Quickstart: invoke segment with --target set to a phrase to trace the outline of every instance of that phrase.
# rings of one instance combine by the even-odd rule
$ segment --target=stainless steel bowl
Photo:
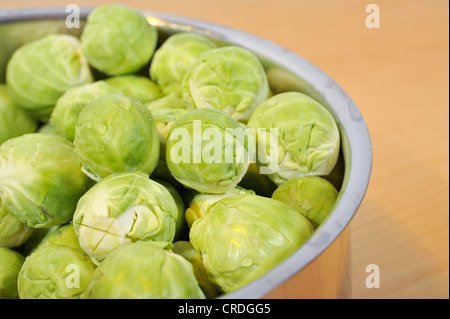
[[[270,272],[248,285],[232,293],[226,294],[220,298],[341,298],[350,297],[351,281],[350,267],[351,263],[349,247],[349,224],[364,197],[369,182],[372,166],[372,148],[368,129],[360,112],[346,92],[331,78],[315,66],[300,56],[266,40],[244,32],[220,25],[179,16],[157,12],[143,11],[149,22],[158,28],[161,40],[178,31],[190,31],[206,35],[220,43],[238,45],[249,49],[258,55],[267,71],[272,90],[276,93],[287,91],[298,91],[306,93],[320,102],[332,112],[339,126],[342,141],[341,154],[345,168],[342,178],[341,190],[332,214],[314,233],[310,239],[300,249]],[[4,81],[4,70],[11,53],[22,44],[49,33],[69,33],[75,35],[81,35],[84,20],[92,9],[88,8],[81,8],[80,15],[82,22],[79,29],[68,29],[65,24],[67,14],[64,7],[0,11],[0,82]]]

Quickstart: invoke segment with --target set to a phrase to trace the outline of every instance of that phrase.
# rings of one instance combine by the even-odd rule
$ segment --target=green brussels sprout
[[[32,228],[23,223],[14,215],[6,211],[3,207],[1,197],[0,198],[0,247],[6,247],[10,248],[19,246],[23,244],[33,233],[35,229]]]
[[[189,207],[185,210],[185,216],[188,227],[190,228],[195,220],[199,219],[205,216],[209,207],[215,203],[222,199],[233,195],[250,194],[255,194],[255,192],[251,190],[247,190],[240,187],[236,187],[236,188],[228,191],[222,194],[214,194],[200,193],[195,196],[190,203]]]
[[[83,170],[88,176],[97,181],[113,173],[123,172],[144,171],[150,175],[158,163],[159,155],[159,139],[154,120],[150,111],[137,99],[119,94],[111,94],[99,98],[86,105],[80,112],[76,127],[74,144],[76,152]]]
[[[157,44],[158,34],[156,28],[149,24],[145,18],[141,13],[134,9],[124,5],[104,5],[96,7],[89,15],[81,37],[82,51],[89,63],[91,65],[98,70],[109,75],[117,75],[133,73],[139,70],[149,62],[153,54]]]
[[[25,260],[25,257],[16,251],[5,247],[0,247],[0,299],[18,299],[19,297],[17,285],[17,281],[20,270]]]
[[[204,299],[205,297],[194,275],[192,265],[184,258],[165,249],[167,243],[149,242],[136,242],[127,244],[113,251],[96,269],[85,295],[85,299]]]
[[[280,185],[273,193],[272,198],[283,202],[294,208],[307,218],[316,228],[322,223],[332,210],[338,195],[338,192],[332,184],[326,180],[318,176],[305,176],[290,180]]]
[[[85,292],[96,267],[85,253],[78,249],[63,245],[53,244],[37,249],[26,258],[19,273],[17,282],[19,295],[21,299],[80,299],[83,293]]]
[[[217,202],[210,207],[207,214],[192,225],[190,232],[190,240],[193,246],[202,254],[204,264],[210,280],[227,293],[242,287],[263,275],[280,263],[305,243],[312,233],[313,228],[310,222],[296,210],[284,203],[273,199],[250,194],[229,196]]]
[[[90,186],[89,178],[82,172],[71,143],[63,138],[56,135],[41,133],[31,133],[8,140],[0,146],[0,192],[4,208],[15,215],[19,220],[31,227],[40,228],[66,223],[72,219],[78,200]]]
[[[104,80],[109,84],[119,90],[125,95],[133,97],[137,99],[143,103],[148,103],[163,97],[162,92],[160,87],[155,83],[146,77],[133,74],[127,75],[122,75],[109,78]]]
[[[218,110],[205,108],[189,112],[177,120],[173,125],[166,144],[166,162],[173,177],[186,187],[205,193],[223,193],[236,187],[246,172],[252,157],[253,145],[253,134],[247,134],[245,127],[226,113]]]
[[[174,198],[164,186],[152,180],[144,172],[129,172],[112,174],[96,184],[80,199],[73,218],[73,226],[81,247],[91,258],[94,263],[98,264],[115,249],[128,242],[143,241],[161,241],[172,242],[175,236],[178,211]]]
[[[176,228],[175,235],[173,241],[179,240],[184,237],[186,230],[187,225],[186,224],[185,216],[184,211],[185,213],[185,207],[184,202],[179,192],[174,185],[167,181],[155,179],[153,180],[162,185],[170,192],[172,196],[175,201],[177,208],[177,213]]]
[[[193,246],[189,241],[181,241],[174,242],[172,250],[174,253],[182,256],[192,264],[194,274],[198,282],[200,287],[207,298],[211,299],[216,297],[220,295],[219,289],[210,281],[208,277],[207,272],[204,266],[202,256]]]
[[[9,139],[15,137],[29,133],[35,132],[37,128],[37,122],[28,116],[22,109],[15,105],[8,92],[7,88],[4,84],[0,84],[0,144]]]
[[[60,135],[73,142],[75,138],[75,130],[78,118],[81,111],[87,104],[100,97],[111,94],[122,93],[104,81],[98,81],[96,82],[87,84],[67,90],[58,100],[50,118],[50,123],[53,127],[55,133]]]
[[[256,107],[268,98],[269,94],[269,87],[265,71],[259,60],[253,53],[246,49],[233,46],[228,46],[209,50],[199,57],[193,65],[183,81],[183,97],[192,105],[197,108],[213,108],[221,110],[229,114],[234,118],[241,122],[246,123]]]
[[[206,37],[192,32],[181,32],[172,35],[156,50],[150,66],[149,74],[152,79],[159,84],[165,94],[168,94],[172,92],[181,93],[181,89],[182,81],[189,69],[200,56],[207,51],[216,48],[216,44]]]
[[[18,49],[14,52],[7,65],[6,80],[8,90],[14,102],[21,107],[31,116],[42,121],[47,122],[57,101],[68,89],[92,82],[93,78],[88,63],[84,57],[80,52],[80,43],[78,39],[71,35],[54,34],[28,43]]]
[[[259,156],[257,159],[259,166],[267,168],[268,177],[277,185],[294,178],[310,175],[327,175],[332,171],[337,161],[340,148],[340,137],[338,127],[331,113],[323,106],[305,94],[297,92],[286,92],[274,96],[263,103],[255,110],[248,123],[248,127],[255,129],[257,135],[258,151]]]

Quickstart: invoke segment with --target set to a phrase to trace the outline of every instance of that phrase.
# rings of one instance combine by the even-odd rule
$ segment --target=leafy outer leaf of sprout
[[[185,213],[187,224],[190,228],[194,221],[205,216],[209,207],[215,203],[222,199],[233,195],[244,194],[255,194],[254,190],[247,190],[240,187],[237,187],[222,194],[216,194],[200,193],[195,196],[191,201],[189,206],[186,210]]]
[[[231,292],[249,283],[263,275],[285,259],[307,241],[313,231],[313,227],[307,219],[293,208],[282,202],[272,199],[250,194],[245,194],[226,197],[212,205],[204,217],[195,221],[190,229],[190,240],[193,246],[202,254],[205,267],[207,269],[209,278],[225,292]]]

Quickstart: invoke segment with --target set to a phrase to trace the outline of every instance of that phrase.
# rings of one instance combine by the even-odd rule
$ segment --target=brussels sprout
[[[88,103],[100,97],[111,94],[122,93],[117,89],[103,81],[98,81],[93,83],[89,83],[78,87],[67,90],[58,100],[50,118],[50,124],[53,126],[55,133],[60,135],[73,142],[75,137],[75,130],[78,118],[81,111]]]
[[[6,211],[3,207],[2,202],[0,197],[0,247],[6,247],[10,248],[19,246],[23,244],[33,233],[34,229],[29,227],[25,224],[20,221],[16,216]]]
[[[79,198],[83,195],[90,185],[89,179],[82,172],[74,151],[73,145],[63,138],[56,135],[41,133],[31,133],[8,140],[0,146],[0,193],[5,209],[16,216],[19,220],[31,227],[41,228],[66,223],[71,220]]]
[[[247,190],[240,187],[236,187],[236,188],[228,191],[222,194],[212,194],[200,193],[195,196],[190,203],[189,207],[185,210],[185,216],[188,227],[190,228],[195,220],[199,219],[205,216],[209,207],[215,203],[222,199],[233,195],[250,194],[255,194],[255,192],[251,190]]]
[[[173,125],[166,144],[166,161],[171,174],[181,183],[185,186],[206,193],[223,193],[236,187],[246,172],[252,155],[253,135],[247,133],[245,127],[227,114],[218,110],[205,108],[192,111],[177,120]]]
[[[19,253],[11,249],[3,247],[0,247],[0,299],[18,299],[19,297],[17,285],[17,281],[20,270],[25,260],[25,258]]]
[[[164,249],[164,244],[153,242],[137,242],[127,244],[113,251],[96,269],[85,295],[87,299],[204,299],[205,297],[194,275],[192,265],[182,257]]]
[[[15,137],[29,133],[35,132],[37,128],[37,122],[29,117],[22,109],[15,105],[9,94],[7,89],[4,84],[0,84],[0,144],[9,139]]]
[[[257,159],[260,166],[268,165],[270,171],[268,175],[277,185],[294,178],[310,175],[327,175],[332,171],[337,161],[340,148],[340,137],[337,125],[332,115],[325,107],[306,95],[298,92],[286,92],[274,96],[263,103],[254,111],[248,124],[249,127],[255,129],[257,136],[259,155]],[[271,145],[275,141],[278,145]]]
[[[124,75],[112,77],[104,80],[109,84],[119,90],[125,95],[133,97],[137,99],[143,103],[149,103],[155,100],[162,98],[162,94],[161,89],[158,85],[146,77],[133,74]]]
[[[156,28],[149,24],[143,15],[134,9],[124,5],[103,5],[96,8],[89,14],[85,27],[81,36],[82,51],[90,65],[102,72],[111,75],[118,75],[136,72],[149,62],[156,48],[158,35]]]
[[[17,282],[19,295],[21,299],[79,299],[85,291],[96,267],[85,253],[78,249],[63,245],[54,244],[36,250],[30,255],[26,259],[19,273]]]
[[[265,71],[257,57],[247,49],[233,46],[229,46],[210,50],[205,53],[195,62],[183,81],[183,97],[192,105],[197,108],[214,108],[226,112],[239,121],[246,123],[256,107],[268,98],[269,94],[269,88]]]
[[[144,172],[133,172],[131,173],[118,173],[110,175],[92,187],[80,200],[73,218],[73,224],[75,232],[79,239],[80,245],[86,253],[90,256],[94,263],[98,264],[116,248],[128,242],[143,241],[161,241],[172,242],[176,232],[177,208],[175,201],[170,192],[162,185],[149,179]]]
[[[205,216],[194,223],[190,231],[190,240],[193,246],[202,254],[205,267],[208,273],[209,278],[225,292],[231,292],[253,281],[266,273],[289,256],[296,250],[309,238],[313,231],[313,227],[307,219],[297,211],[285,203],[273,199],[250,194],[245,194],[226,197],[212,205]]]
[[[330,213],[338,196],[338,192],[330,182],[318,176],[306,176],[290,180],[280,185],[275,191],[271,198],[284,202],[298,211],[303,215],[317,228]]]
[[[84,57],[80,53],[80,43],[78,39],[69,35],[54,34],[28,43],[16,50],[9,61],[7,66],[6,81],[9,93],[16,104],[21,107],[31,116],[35,118],[47,122],[57,101],[64,93],[68,89],[92,82],[93,78],[88,64]]]
[[[189,241],[176,241],[173,245],[172,251],[177,254],[182,256],[192,264],[194,274],[198,282],[200,287],[207,298],[214,298],[221,294],[219,290],[209,279],[206,270],[204,266],[203,261],[201,254],[197,251],[195,249]]]
[[[94,180],[98,181],[113,173],[123,172],[144,171],[150,175],[158,163],[159,155],[159,139],[154,120],[150,111],[137,99],[118,94],[110,94],[97,99],[86,105],[80,113],[76,127],[74,144],[76,153],[80,161],[83,171]]]
[[[181,93],[181,87],[182,81],[191,66],[204,52],[216,48],[216,44],[204,36],[195,33],[187,32],[182,32],[171,35],[155,53],[150,66],[150,77],[159,84],[165,94],[173,92]]]

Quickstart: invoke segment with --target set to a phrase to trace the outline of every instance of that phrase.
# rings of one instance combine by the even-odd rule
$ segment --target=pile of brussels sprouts
[[[338,195],[339,183],[332,183],[339,156],[340,138],[337,125],[327,109],[307,95],[297,92],[273,93],[269,86],[265,69],[256,55],[245,48],[219,44],[203,35],[191,32],[176,32],[163,41],[156,29],[138,11],[122,5],[98,6],[89,16],[80,38],[61,34],[52,34],[25,44],[14,52],[7,65],[6,84],[0,84],[0,298],[212,298],[237,290],[268,272],[303,245],[330,213]]]

